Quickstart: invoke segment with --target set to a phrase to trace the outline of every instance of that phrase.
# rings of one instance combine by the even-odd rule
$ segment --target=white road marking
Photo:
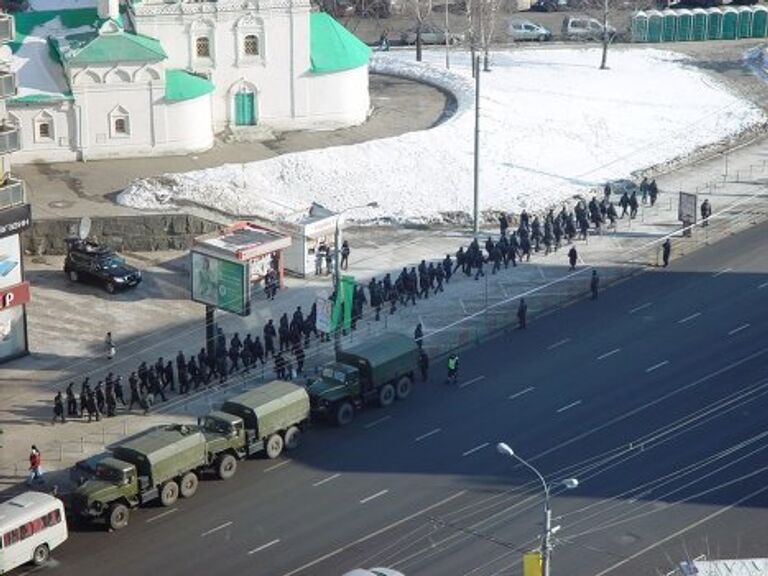
[[[643,304],[629,310],[629,314],[634,314],[634,313],[644,309],[651,306],[652,305],[651,301]]]
[[[271,541],[248,552],[248,555],[251,555],[261,551],[274,545],[279,543],[281,539],[276,539]]]
[[[415,438],[414,442],[419,442],[427,438],[437,434],[441,432],[443,430],[440,428],[436,428],[432,430]]]
[[[369,429],[379,425],[380,424],[387,421],[391,419],[392,417],[391,415],[387,415],[369,423],[364,426],[365,429]]]
[[[146,523],[150,523],[161,518],[169,515],[177,511],[179,509],[175,508],[171,508],[166,511],[159,514],[150,518],[145,521]]]
[[[645,370],[646,373],[649,373],[658,369],[670,363],[669,362],[668,360],[664,360],[666,361],[661,362],[650,367]]]
[[[317,487],[327,483],[341,476],[341,474],[340,473],[336,473],[312,484],[313,487]]]
[[[462,456],[467,456],[472,454],[487,447],[491,443],[487,442],[486,442],[467,451],[463,453],[462,452]]]
[[[232,520],[221,525],[207,531],[201,534],[201,537],[204,537],[228,527],[232,525],[233,524]]]
[[[616,348],[612,350],[597,357],[597,360],[602,360],[611,356],[619,352],[620,352],[621,348]]]
[[[582,403],[581,399],[571,403],[558,409],[556,413],[561,413],[581,404]]]
[[[762,289],[766,287],[768,287],[768,282],[764,282],[758,286],[758,289]]]
[[[364,504],[372,500],[380,497],[388,493],[389,491],[388,489],[384,489],[372,495],[367,497],[360,500],[360,504]]]
[[[543,271],[541,266],[537,266],[537,268],[543,281],[546,281],[547,279]]]
[[[534,387],[528,387],[528,388],[513,394],[507,397],[511,400],[523,395],[535,389]]]
[[[265,469],[264,472],[268,472],[273,471],[289,464],[292,461],[287,459],[270,467]]]
[[[564,339],[559,341],[555,343],[548,346],[546,350],[551,350],[570,342],[570,338],[566,338]]]
[[[732,271],[732,268],[726,268],[712,275],[713,278],[720,276],[720,275],[725,274]]]
[[[697,312],[695,313],[690,315],[682,319],[677,322],[678,324],[682,324],[687,322],[698,317],[702,314],[701,312]]]
[[[733,335],[751,326],[748,322],[728,332],[728,336]]]
[[[340,547],[307,563],[282,575],[285,576],[293,576],[336,556],[350,549],[366,542],[384,533],[400,526],[433,510],[466,494],[467,490],[461,490],[437,502],[419,510],[392,523]]]
[[[483,380],[486,377],[483,375],[476,377],[460,384],[459,384],[458,388],[463,388],[468,386],[476,382]]]
[[[465,305],[462,299],[459,299],[463,312],[465,316],[469,314],[468,313]]]

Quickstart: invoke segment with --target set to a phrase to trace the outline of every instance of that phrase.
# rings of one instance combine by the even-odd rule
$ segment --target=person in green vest
[[[447,362],[448,372],[448,378],[446,383],[451,383],[456,384],[457,380],[459,363],[459,358],[457,353],[454,352],[449,355]]]

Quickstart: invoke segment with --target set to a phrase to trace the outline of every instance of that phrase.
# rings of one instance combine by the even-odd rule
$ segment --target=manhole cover
[[[73,206],[74,203],[70,201],[53,201],[55,202],[50,202],[48,206],[52,208],[67,208]]]

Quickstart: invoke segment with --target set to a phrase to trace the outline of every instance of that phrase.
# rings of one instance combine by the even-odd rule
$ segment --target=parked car
[[[518,41],[532,40],[541,41],[547,41],[552,39],[552,33],[548,29],[536,23],[522,19],[511,19],[508,25],[508,34],[513,40]]]
[[[67,253],[64,264],[64,271],[72,282],[82,281],[100,284],[110,293],[138,285],[142,280],[141,271],[126,263],[124,259],[109,248],[88,240],[70,239],[67,242]]]
[[[449,44],[455,44],[460,43],[462,39],[461,35],[444,31],[441,27],[431,23],[424,23],[421,28],[421,39],[423,44],[445,44],[447,33]],[[401,33],[401,41],[405,44],[411,45],[416,43],[417,33],[417,28],[415,26]]]
[[[567,16],[563,19],[562,28],[562,36],[566,39],[574,40],[599,41],[603,39],[604,30],[601,22],[594,18],[582,16]],[[616,29],[609,24],[606,31],[611,39],[616,33]]]
[[[568,0],[537,0],[532,4],[530,9],[534,11],[545,12],[564,11],[569,9]]]

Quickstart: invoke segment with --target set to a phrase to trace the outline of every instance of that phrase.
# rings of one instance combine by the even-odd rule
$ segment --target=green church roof
[[[214,86],[209,80],[184,70],[167,70],[165,77],[165,99],[172,102],[188,100],[196,98],[213,92]]]
[[[77,9],[38,11],[19,12],[14,13],[15,39],[10,45],[12,51],[16,52],[23,42],[33,29],[49,22],[58,17],[64,28],[73,29],[85,26],[97,26],[99,19],[96,7]],[[117,21],[122,25],[122,13]]]
[[[83,33],[52,40],[55,48],[59,54],[63,63],[79,66],[91,64],[102,64],[124,62],[154,62],[166,59],[167,55],[158,40],[143,35],[128,33],[120,29],[120,31],[101,34],[94,32]]]
[[[371,49],[328,14],[324,12],[311,12],[310,17],[310,47],[311,73],[327,73],[347,70],[367,65],[371,54]]]

